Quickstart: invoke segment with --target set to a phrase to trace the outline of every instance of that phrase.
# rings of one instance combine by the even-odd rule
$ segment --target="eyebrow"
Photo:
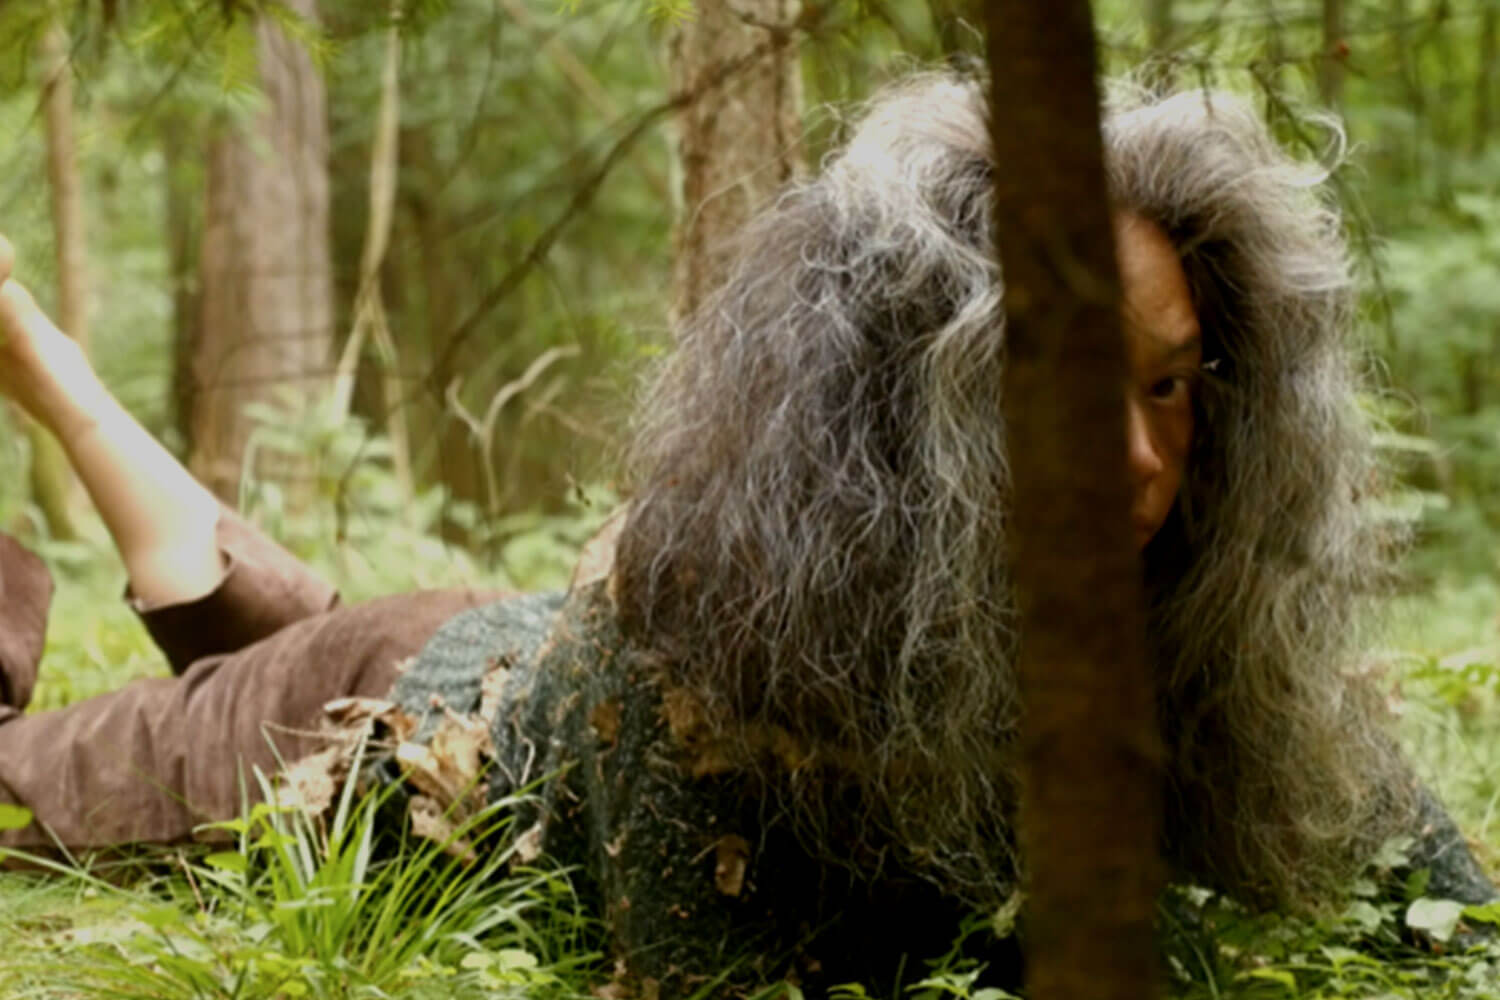
[[[1193,352],[1203,350],[1203,335],[1200,327],[1194,323],[1190,333],[1183,335],[1179,332],[1168,332],[1149,329],[1144,330],[1154,343],[1165,345],[1170,344],[1163,354],[1163,361],[1174,361]],[[1127,318],[1127,329],[1132,325]],[[1178,336],[1184,336],[1179,341]]]
[[[1200,331],[1195,330],[1186,339],[1178,343],[1166,352],[1166,360],[1176,360],[1192,353],[1202,351],[1203,339]]]

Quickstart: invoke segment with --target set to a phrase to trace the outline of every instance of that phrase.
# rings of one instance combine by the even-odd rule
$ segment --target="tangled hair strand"
[[[1014,883],[1018,623],[1008,569],[1009,474],[1001,407],[1003,320],[991,226],[993,181],[982,85],[948,73],[916,76],[879,96],[820,177],[790,189],[744,233],[738,265],[722,289],[690,320],[646,391],[628,459],[633,500],[615,562],[626,635],[659,658],[669,679],[694,694],[749,772],[772,772],[749,732],[771,730],[794,749],[771,784],[808,839],[862,860],[895,847],[957,892],[988,900]],[[1259,897],[1298,901],[1340,879],[1405,808],[1395,758],[1348,671],[1360,604],[1382,566],[1383,544],[1359,500],[1378,484],[1347,341],[1353,289],[1336,211],[1320,194],[1322,172],[1288,158],[1244,100],[1203,91],[1156,100],[1132,91],[1116,96],[1105,121],[1106,158],[1114,204],[1160,224],[1179,251],[1196,303],[1213,374],[1202,390],[1189,475],[1172,516],[1145,553],[1155,674],[1169,763],[1167,850],[1194,876]]]

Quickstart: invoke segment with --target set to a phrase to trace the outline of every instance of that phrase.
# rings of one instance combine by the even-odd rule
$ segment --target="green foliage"
[[[178,998],[384,998],[467,997],[564,998],[582,995],[586,978],[598,978],[595,934],[561,872],[518,868],[507,833],[513,802],[501,802],[457,827],[444,843],[392,835],[378,816],[385,793],[356,797],[351,777],[328,824],[275,802],[274,792],[263,784],[268,800],[251,808],[242,819],[217,826],[234,837],[234,848],[180,861],[184,882],[109,891],[119,908],[101,922],[70,921],[8,971],[47,997],[90,995],[159,1000]],[[490,845],[475,862],[459,860],[470,842]],[[73,877],[97,892],[95,879],[78,872]]]
[[[1500,944],[1472,932],[1490,919],[1489,909],[1421,896],[1419,878],[1404,899],[1381,899],[1373,877],[1356,882],[1350,899],[1343,907],[1320,915],[1304,917],[1253,913],[1207,891],[1180,887],[1172,889],[1162,909],[1172,996],[1184,999],[1267,1000],[1280,997],[1355,998],[1488,998],[1500,969]],[[1401,845],[1390,845],[1383,860],[1390,864],[1402,861]]]
[[[491,519],[475,503],[454,499],[442,484],[420,487],[409,498],[393,472],[389,440],[370,432],[362,418],[339,418],[323,400],[297,410],[294,396],[281,405],[253,404],[248,408],[256,423],[247,452],[239,506],[284,544],[334,582],[349,601],[413,589],[467,585],[489,589],[521,590],[560,589],[566,585],[579,548],[590,538],[618,503],[607,489],[575,486],[556,513],[532,511]],[[298,470],[291,489],[275,478],[258,478],[253,471],[268,458],[275,469],[292,465]],[[466,547],[443,541],[442,530],[454,529],[470,542]]]

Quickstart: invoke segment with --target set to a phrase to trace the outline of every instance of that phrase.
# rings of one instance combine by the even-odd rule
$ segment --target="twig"
[[[473,440],[485,475],[487,496],[492,515],[499,510],[499,485],[495,475],[493,457],[493,433],[500,414],[507,403],[534,384],[549,367],[560,360],[578,355],[581,350],[575,345],[552,347],[537,357],[520,377],[502,386],[492,398],[482,419],[476,418],[464,405],[458,393],[461,378],[455,377],[445,389],[445,399],[448,407],[468,429]]]
[[[568,224],[591,204],[604,180],[641,137],[663,117],[687,107],[721,87],[766,55],[785,45],[784,39],[771,38],[740,56],[721,64],[696,87],[673,95],[642,113],[634,125],[613,144],[599,165],[576,190],[565,209],[534,242],[520,261],[510,269],[451,333],[441,354],[431,371],[430,381],[438,379],[448,370],[459,350],[475,332],[486,317],[517,288],[546,255]],[[795,23],[795,28],[808,31],[821,20],[827,8],[822,5],[808,5]]]

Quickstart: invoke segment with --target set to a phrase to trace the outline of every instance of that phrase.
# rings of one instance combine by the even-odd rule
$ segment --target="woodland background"
[[[524,0],[211,0],[5,1],[0,13],[0,227],[19,247],[19,275],[87,350],[114,392],[221,494],[338,581],[347,598],[473,580],[532,588],[564,580],[574,550],[613,503],[613,462],[637,373],[670,342],[671,320],[711,288],[737,221],[837,142],[857,102],[905,71],[978,57],[984,41],[953,0],[630,0],[561,4]],[[1412,526],[1417,544],[1399,574],[1380,676],[1420,770],[1452,806],[1492,871],[1500,860],[1500,634],[1500,1],[1461,0],[1102,0],[1094,4],[1106,68],[1150,81],[1225,86],[1253,94],[1286,142],[1332,163],[1365,288],[1362,330],[1386,452],[1400,479],[1387,514]],[[267,869],[222,855],[172,858],[130,880],[0,878],[0,937],[21,945],[0,958],[0,992],[7,996],[572,995],[602,981],[595,938],[555,877],[501,881],[513,919],[496,921],[494,899],[431,927],[431,942],[396,946],[398,923],[352,914],[384,885],[349,852],[361,841],[281,830],[322,847]],[[1500,952],[1436,954],[1402,945],[1403,927],[1444,933],[1455,915],[1414,887],[1400,907],[1371,902],[1308,920],[1257,917],[1187,889],[1172,946],[1174,996],[1500,996]],[[163,669],[118,597],[124,575],[50,445],[9,411],[0,417],[0,523],[43,551],[60,580],[38,706],[52,707]],[[967,969],[950,958],[924,995],[968,995]],[[248,819],[241,859],[258,858],[273,821]],[[1329,110],[1343,121],[1342,145],[1318,115]]]

